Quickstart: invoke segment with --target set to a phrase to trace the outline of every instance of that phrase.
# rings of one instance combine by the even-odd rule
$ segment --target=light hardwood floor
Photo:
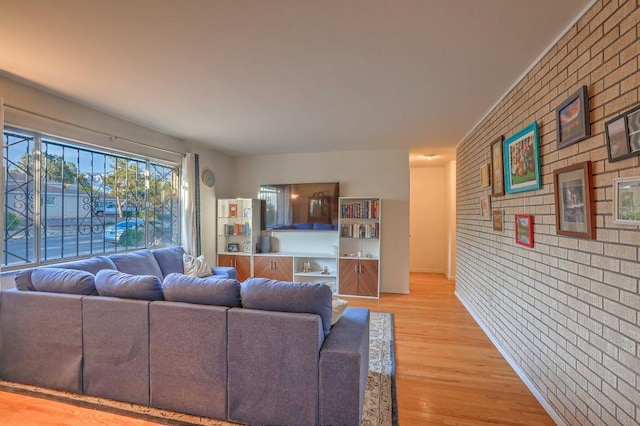
[[[411,295],[383,294],[379,300],[373,299],[350,298],[350,306],[363,306],[375,311],[392,312],[394,316],[399,423],[405,425],[553,425],[554,423],[454,295],[454,283],[437,274],[412,273],[410,280]],[[152,423],[41,399],[0,392],[0,425],[146,425]]]

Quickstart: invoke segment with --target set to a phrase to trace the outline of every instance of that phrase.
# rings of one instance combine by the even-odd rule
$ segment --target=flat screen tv
[[[338,230],[338,212],[339,182],[319,183],[268,184],[260,186],[259,198],[264,200],[263,214],[264,229],[271,230]]]

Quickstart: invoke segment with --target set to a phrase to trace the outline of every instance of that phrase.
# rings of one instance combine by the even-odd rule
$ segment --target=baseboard
[[[454,293],[458,299],[480,327],[484,332],[493,344],[513,369],[538,401],[553,420],[558,426],[567,426],[565,422],[546,399],[516,362],[501,345],[495,337],[485,325],[479,316],[456,290]]]

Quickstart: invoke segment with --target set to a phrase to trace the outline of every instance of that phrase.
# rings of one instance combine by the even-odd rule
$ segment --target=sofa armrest
[[[211,270],[214,275],[219,276],[226,278],[233,279],[237,279],[237,272],[235,268],[233,267],[214,266],[210,268],[212,269]]]
[[[332,328],[330,333],[326,338],[320,352],[320,394],[319,398],[320,424],[361,424],[366,385],[369,367],[369,310],[361,308],[348,308],[340,319]]]

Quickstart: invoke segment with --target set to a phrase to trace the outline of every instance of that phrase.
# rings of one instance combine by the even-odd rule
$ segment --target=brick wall
[[[609,162],[604,133],[604,123],[639,103],[640,8],[637,1],[599,0],[561,38],[457,148],[457,295],[525,379],[553,410],[555,419],[572,425],[599,424],[640,424],[640,328],[639,261],[640,231],[638,226],[625,226],[612,223],[612,180],[617,177],[640,176],[639,156],[613,163]],[[480,167],[490,161],[488,145],[500,135],[511,136],[535,120],[539,125],[542,180],[541,190],[492,198],[492,208],[504,211],[504,232],[493,231],[491,221],[481,218],[479,200],[490,192],[480,186]],[[596,240],[589,240],[556,235],[553,182],[553,170],[587,160],[592,162],[596,217]],[[590,104],[591,137],[561,150],[557,150],[555,108],[583,85],[587,85]],[[528,248],[514,244],[514,217],[515,213],[534,214],[535,247]]]

